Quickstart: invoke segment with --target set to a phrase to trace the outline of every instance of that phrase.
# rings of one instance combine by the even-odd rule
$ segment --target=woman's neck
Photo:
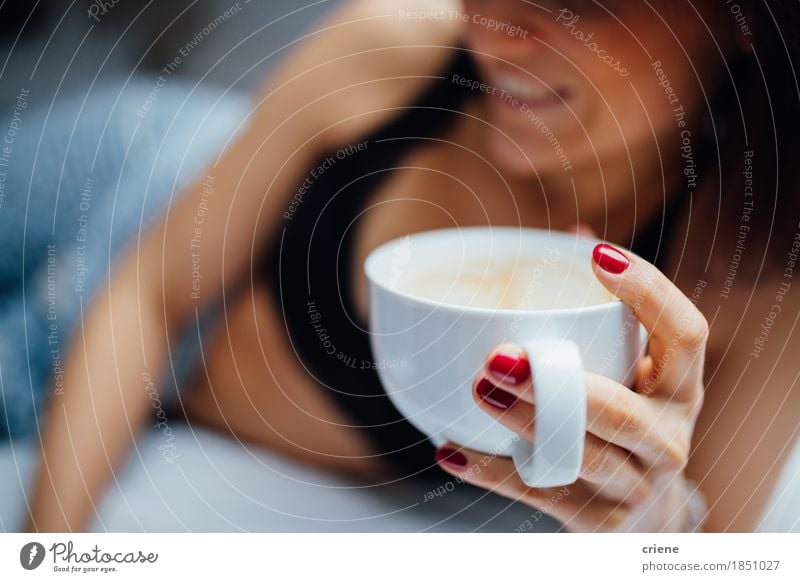
[[[602,238],[610,242],[625,245],[629,244],[635,232],[651,221],[671,199],[682,181],[682,174],[679,170],[679,160],[667,160],[658,157],[658,150],[654,144],[650,147],[631,147],[615,156],[605,156],[599,164],[594,161],[574,168],[568,175],[559,168],[552,173],[540,175],[541,181],[534,177],[506,176],[515,192],[537,192],[538,196],[518,196],[523,212],[541,213],[543,201],[547,209],[547,223],[550,228],[562,230],[578,222],[588,225]]]

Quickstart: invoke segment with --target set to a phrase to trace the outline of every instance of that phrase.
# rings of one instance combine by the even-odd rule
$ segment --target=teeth
[[[538,101],[554,100],[556,96],[553,92],[546,88],[513,75],[502,74],[497,77],[497,85],[506,90],[510,93],[520,98]]]

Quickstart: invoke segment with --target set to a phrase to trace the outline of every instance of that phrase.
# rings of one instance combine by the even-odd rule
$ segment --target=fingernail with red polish
[[[446,447],[437,450],[434,456],[436,463],[448,465],[456,469],[464,469],[467,465],[468,461],[465,455],[454,448]]]
[[[482,379],[476,387],[476,391],[481,400],[493,407],[500,410],[507,410],[516,403],[518,399],[514,395],[495,386],[488,379]]]
[[[489,371],[498,381],[502,381],[514,385],[519,385],[530,379],[531,370],[529,361],[523,356],[497,353],[490,360],[488,366]]]
[[[626,270],[631,264],[629,259],[621,252],[612,246],[604,243],[596,245],[593,251],[593,257],[595,262],[604,270],[613,274],[620,274]]]

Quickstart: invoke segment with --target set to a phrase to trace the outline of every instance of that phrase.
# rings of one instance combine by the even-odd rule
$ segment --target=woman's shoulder
[[[302,118],[319,132],[317,139],[327,150],[354,141],[385,123],[402,107],[424,91],[434,77],[455,56],[463,24],[458,16],[459,2],[452,0],[350,0],[312,27],[294,46],[291,52],[264,89],[265,101],[284,101],[292,111],[302,111]]]

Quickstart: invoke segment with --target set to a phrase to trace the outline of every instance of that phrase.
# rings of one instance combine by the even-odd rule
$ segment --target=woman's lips
[[[529,78],[519,75],[500,72],[492,74],[490,83],[505,93],[498,92],[493,98],[498,98],[507,105],[518,108],[523,104],[527,104],[529,108],[540,108],[562,106],[569,97],[569,93],[565,88],[549,87],[541,84]],[[514,106],[514,100],[519,102]]]

